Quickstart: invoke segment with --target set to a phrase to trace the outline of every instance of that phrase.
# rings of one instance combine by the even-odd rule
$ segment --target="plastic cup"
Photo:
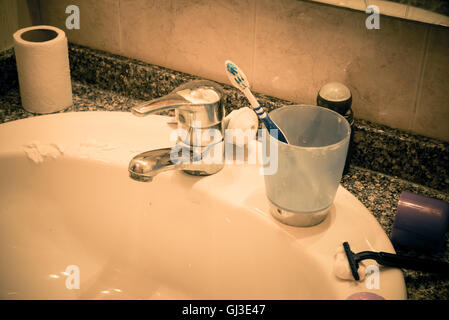
[[[288,105],[272,111],[268,114],[274,122],[282,129],[290,144],[283,143],[267,134],[264,145],[264,153],[271,161],[275,161],[274,152],[268,144],[277,144],[277,170],[272,174],[264,174],[266,193],[271,206],[270,210],[272,215],[281,222],[290,225],[303,227],[316,225],[325,219],[334,200],[342,175],[348,148],[351,130],[349,123],[343,116],[329,109],[310,105]],[[265,162],[264,169],[273,165]]]

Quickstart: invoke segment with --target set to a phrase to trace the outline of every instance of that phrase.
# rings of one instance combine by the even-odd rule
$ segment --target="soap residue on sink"
[[[335,255],[335,259],[333,269],[335,275],[339,278],[345,280],[351,280],[355,281],[354,277],[353,277],[349,263],[343,247],[344,246],[339,246],[337,250]],[[366,267],[363,262],[359,262],[358,273],[361,281],[365,278],[366,271]]]
[[[34,163],[38,164],[43,162],[45,158],[51,158],[55,159],[63,155],[64,151],[62,147],[55,143],[42,143],[38,141],[34,141],[24,146],[24,151],[29,159],[33,161]]]
[[[90,139],[88,140],[80,143],[80,147],[95,149],[99,151],[110,151],[116,149],[117,147],[108,143],[100,143],[95,139]]]
[[[78,156],[83,159],[91,159],[99,161],[106,163],[111,163],[111,157],[114,157],[114,153],[119,147],[110,143],[106,142],[100,142],[93,138],[92,139],[88,139],[79,143],[79,152]]]
[[[22,145],[22,149],[28,158],[36,164],[40,164],[50,159],[67,158],[75,158],[99,161],[104,163],[119,162],[127,165],[130,159],[137,154],[147,151],[145,145],[129,143],[118,143],[107,140],[100,141],[94,138],[87,138],[76,141],[68,141],[64,144],[53,142],[44,142],[35,140]]]

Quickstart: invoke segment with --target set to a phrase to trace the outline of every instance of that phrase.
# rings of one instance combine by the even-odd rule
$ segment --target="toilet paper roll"
[[[22,105],[26,111],[37,113],[50,113],[62,110],[72,105],[72,90],[68,54],[68,44],[65,32],[53,26],[45,26],[41,25],[21,29],[14,33],[14,48],[16,59],[19,81]]]

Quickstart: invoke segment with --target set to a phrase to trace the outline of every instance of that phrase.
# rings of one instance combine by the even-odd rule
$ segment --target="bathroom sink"
[[[343,299],[356,292],[371,292],[388,299],[406,299],[404,279],[400,269],[380,268],[378,288],[368,288],[367,283],[341,280],[333,274],[334,252],[343,241],[348,241],[353,251],[372,250],[394,252],[390,241],[376,220],[356,198],[340,186],[329,216],[318,227],[296,228],[281,224],[270,215],[264,188],[264,180],[257,165],[243,164],[228,164],[217,174],[205,177],[190,176],[180,171],[161,172],[151,183],[140,183],[129,178],[127,169],[130,159],[140,152],[174,145],[170,138],[173,127],[166,122],[169,118],[155,115],[141,118],[122,112],[80,112],[48,115],[20,120],[0,125],[0,299]]]

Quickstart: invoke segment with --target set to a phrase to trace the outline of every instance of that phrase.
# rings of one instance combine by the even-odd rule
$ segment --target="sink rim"
[[[106,157],[107,165],[118,166],[126,171],[128,162],[133,153],[125,148],[141,148],[147,150],[163,145],[166,147],[175,143],[163,135],[174,128],[166,123],[170,117],[153,115],[145,118],[137,118],[126,112],[89,111],[87,112],[76,112],[60,113],[18,120],[6,123],[0,125],[0,157],[23,154],[23,145],[31,141],[30,139],[64,144],[67,150],[80,144],[83,139],[87,139],[91,136],[89,132],[95,132],[99,143],[106,141],[118,141],[123,144],[112,151],[111,155]],[[307,228],[297,228],[284,225],[272,218],[264,207],[263,196],[261,199],[260,184],[262,177],[257,177],[255,173],[257,168],[249,165],[226,165],[225,169],[215,175],[198,179],[198,183],[194,185],[195,191],[204,193],[221,201],[227,201],[227,197],[231,197],[235,200],[238,207],[253,213],[275,228],[280,230],[310,252],[320,259],[324,258],[321,251],[330,254],[329,247],[325,250],[320,238],[330,237],[330,234],[318,230],[326,228],[325,222],[315,227]],[[367,222],[384,234],[379,241],[383,245],[378,250],[395,252],[385,233],[376,220],[361,203],[356,200],[360,205],[358,209],[363,212]],[[243,183],[246,178],[256,180],[261,179],[254,189],[241,193],[230,190],[236,184]],[[132,123],[131,128],[139,135],[120,132],[111,132],[111,126],[126,126],[128,122]],[[340,185],[337,196],[343,199],[357,199]],[[221,183],[222,192],[215,193],[207,186],[213,183]],[[349,242],[355,251],[368,250],[364,244],[359,245]],[[226,186],[226,180],[231,172],[235,180]],[[155,130],[161,131],[156,140],[152,139]],[[78,159],[75,151],[73,154],[68,153],[68,157]],[[73,133],[81,128],[80,136],[74,137]],[[335,213],[327,220],[331,221],[336,217]],[[404,282],[403,284],[404,294],[402,298],[406,298]],[[129,139],[133,139],[133,144],[127,144]],[[152,183],[157,183],[158,176]],[[32,126],[34,130],[30,130],[28,126]],[[172,171],[166,175],[174,175]],[[322,259],[328,262],[330,259]]]

